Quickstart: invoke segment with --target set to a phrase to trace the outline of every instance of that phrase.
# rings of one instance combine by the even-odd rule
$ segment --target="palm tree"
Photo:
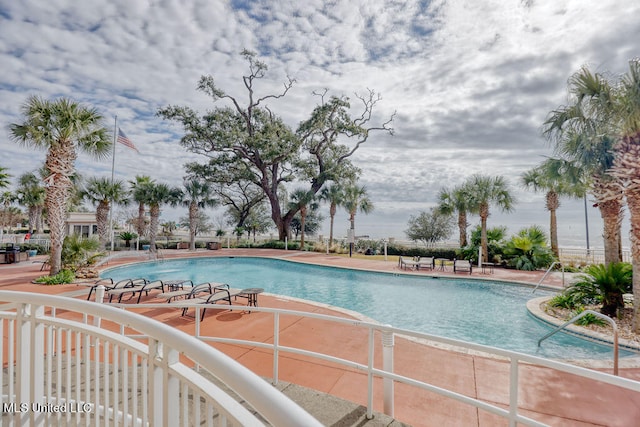
[[[570,83],[580,90],[578,100],[583,102],[588,110],[587,117],[592,117],[595,124],[593,128],[613,141],[614,160],[610,174],[618,180],[623,189],[631,219],[631,249],[633,261],[633,290],[635,299],[640,301],[640,60],[634,59],[629,62],[629,71],[618,80],[612,80],[599,73],[594,74],[584,67],[574,75]],[[640,334],[640,304],[635,304],[634,309],[634,331]]]
[[[0,189],[8,187],[10,183],[9,179],[11,176],[10,174],[6,172],[8,170],[0,165]]]
[[[438,208],[439,212],[445,215],[453,215],[456,211],[458,215],[459,241],[460,248],[467,246],[467,230],[468,226],[467,215],[469,213],[474,213],[470,195],[468,186],[464,185],[460,185],[450,190],[445,188],[441,189],[438,196],[439,202]]]
[[[100,178],[94,177],[89,179],[83,191],[81,192],[82,198],[94,204],[97,204],[96,213],[97,230],[99,238],[100,247],[104,248],[107,242],[113,237],[109,235],[109,215],[112,203],[124,205],[128,204],[128,199],[126,190],[122,181],[112,181],[107,178]]]
[[[612,172],[622,183],[631,221],[631,247],[633,271],[633,285],[634,301],[640,301],[640,60],[636,59],[629,62],[629,70],[615,87],[613,110],[617,118],[616,123],[620,138],[615,147],[615,158]],[[640,304],[635,303],[634,308],[634,331],[640,334]]]
[[[99,158],[109,156],[111,144],[108,130],[102,125],[103,117],[94,109],[83,106],[66,98],[50,101],[32,95],[22,107],[23,123],[10,125],[11,136],[16,142],[28,146],[47,150],[45,165],[50,174],[46,179],[46,206],[51,239],[50,274],[55,276],[61,269],[61,257],[63,241],[65,236],[65,225],[69,195],[73,185],[71,178],[75,170],[75,161],[79,151]]]
[[[337,209],[337,205],[338,206],[342,205],[344,197],[344,191],[342,187],[338,184],[332,184],[325,187],[321,190],[320,199],[329,202],[330,206],[330,227],[329,246],[333,245],[333,239],[334,221]]]
[[[41,180],[32,172],[30,173],[25,173],[18,178],[18,186],[16,190],[21,204],[25,206],[27,209],[29,221],[29,233],[34,233],[34,226],[39,234],[42,232],[42,223],[41,219],[45,201],[45,196],[46,192],[45,187],[41,185]]]
[[[315,198],[315,193],[301,189],[296,189],[290,194],[291,200],[290,204],[293,209],[299,209],[300,215],[301,236],[300,243],[300,249],[303,250],[305,241],[305,222],[307,215],[309,209],[314,210],[318,208],[318,204]]]
[[[367,214],[373,211],[374,207],[371,200],[368,195],[365,187],[356,185],[355,183],[349,183],[344,188],[344,196],[342,205],[349,214],[351,238],[355,239],[355,216],[358,211]],[[353,250],[353,240],[350,244],[350,257]]]
[[[527,188],[531,189],[535,192],[545,192],[545,207],[550,213],[550,226],[549,231],[552,253],[559,258],[558,237],[556,212],[560,205],[560,196],[581,197],[585,194],[584,184],[580,180],[582,175],[581,170],[570,163],[561,159],[549,158],[536,167],[525,172],[521,178],[523,185]]]
[[[588,69],[584,68],[572,76],[569,82],[569,105],[561,107],[551,112],[544,124],[543,130],[548,139],[555,143],[555,152],[562,158],[567,160],[583,171],[584,176],[588,178],[589,191],[594,197],[602,218],[604,227],[603,233],[605,257],[605,263],[618,262],[622,261],[620,232],[624,200],[623,189],[620,181],[611,175],[614,159],[614,147],[617,140],[615,128],[610,125],[614,122],[612,115],[612,89],[609,82],[600,75],[591,73]]]
[[[490,205],[494,204],[504,212],[508,212],[513,209],[514,199],[510,193],[506,180],[501,176],[497,176],[493,177],[479,174],[475,174],[467,182],[471,196],[471,205],[478,213],[481,219],[481,232],[482,262],[486,262],[488,258],[487,227],[487,221]]]
[[[171,188],[167,185],[162,183],[149,183],[145,185],[144,184],[146,197],[144,203],[149,205],[150,209],[150,226],[149,230],[150,244],[150,252],[156,252],[156,239],[158,230],[160,211],[161,205],[166,204],[177,205],[181,197],[180,198],[181,193],[179,189]]]
[[[145,235],[145,201],[148,197],[147,193],[151,190],[150,184],[156,183],[148,176],[136,176],[134,181],[129,181],[130,187],[130,193],[132,198],[138,205],[138,218],[135,226],[137,234],[141,236]]]
[[[214,192],[210,184],[202,180],[195,178],[187,181],[185,177],[182,204],[186,207],[188,207],[189,213],[190,248],[191,251],[195,251],[195,241],[198,219],[199,208],[212,207],[216,205],[217,201],[214,197]]]

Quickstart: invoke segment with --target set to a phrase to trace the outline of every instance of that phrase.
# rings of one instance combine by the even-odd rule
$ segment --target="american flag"
[[[132,149],[139,153],[138,149],[135,146],[131,141],[124,133],[120,128],[118,128],[118,132],[117,141],[118,142],[126,146],[127,147]]]

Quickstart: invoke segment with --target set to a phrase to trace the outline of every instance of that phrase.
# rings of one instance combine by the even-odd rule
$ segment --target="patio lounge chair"
[[[90,300],[90,298],[93,292],[97,290],[97,287],[101,285],[105,287],[106,292],[114,287],[114,283],[112,278],[101,278],[96,281],[93,283],[88,283],[83,285],[91,287],[90,288],[89,293],[86,300]]]
[[[162,293],[156,296],[162,299],[166,299],[169,304],[172,300],[176,300],[180,298],[189,299],[197,296],[202,293],[211,294],[215,285],[223,285],[221,284],[213,284],[209,282],[203,283],[194,286],[192,280],[187,280],[183,282],[182,289],[178,289],[171,291]]]
[[[118,303],[122,302],[122,297],[127,294],[131,294],[129,299],[133,298],[138,293],[138,298],[137,302],[139,304],[143,291],[147,296],[150,290],[160,288],[163,293],[164,291],[164,284],[159,280],[151,282],[143,278],[138,279],[133,279],[126,285],[112,289],[108,291],[110,303],[115,295],[118,297]]]
[[[216,303],[219,301],[226,301],[230,305],[232,305],[231,297],[234,297],[242,293],[242,289],[229,288],[229,284],[215,284],[212,289],[212,293],[208,295],[201,293],[199,294],[203,296],[196,296],[184,300],[189,303],[194,302],[207,305]],[[203,320],[206,311],[206,307],[202,308],[201,319],[199,320]],[[188,309],[188,307],[183,308],[183,315],[185,315]]]
[[[418,267],[418,261],[414,259],[415,260],[410,260],[402,257],[401,255],[399,258],[399,266],[402,270],[402,268],[407,269],[407,268],[412,269],[417,269]]]
[[[416,267],[416,269],[425,268],[433,270],[435,267],[435,258],[433,257],[418,257]]]
[[[468,272],[470,275],[472,272],[472,264],[470,260],[458,260],[454,259],[453,264],[453,271],[454,273],[459,272]]]

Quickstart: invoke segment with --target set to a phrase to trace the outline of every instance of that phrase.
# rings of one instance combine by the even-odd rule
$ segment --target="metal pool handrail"
[[[581,318],[589,314],[593,315],[610,323],[613,330],[613,345],[614,349],[613,360],[614,363],[613,368],[614,375],[618,375],[618,362],[619,356],[618,333],[617,325],[613,319],[601,313],[591,310],[586,310],[572,318],[563,324],[555,328],[555,329],[548,333],[538,340],[538,348],[543,341],[563,329],[569,325],[574,323]]]
[[[545,279],[551,271],[555,265],[560,264],[562,268],[562,285],[564,286],[565,282],[564,269],[564,267],[561,262],[557,261],[554,261],[544,274],[532,291],[532,293],[536,293],[535,292]]]

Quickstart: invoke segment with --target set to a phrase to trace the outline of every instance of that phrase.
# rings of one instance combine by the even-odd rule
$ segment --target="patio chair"
[[[229,288],[229,284],[215,284],[217,285],[212,287],[212,293],[209,295],[195,296],[186,300],[186,302],[195,302],[206,305],[211,304],[215,304],[219,301],[226,301],[230,305],[232,305],[231,297],[235,297],[242,293],[242,289]],[[202,308],[201,319],[202,322],[206,311],[206,307]],[[185,315],[189,307],[185,307],[183,310],[183,315]]]
[[[407,268],[412,269],[416,269],[418,264],[418,261],[414,259],[415,260],[410,260],[402,257],[401,255],[399,258],[399,266],[402,270],[402,268],[407,269]]]
[[[426,268],[432,270],[435,268],[435,258],[433,257],[418,257],[416,267],[417,271],[421,268]]]
[[[454,273],[459,272],[468,272],[470,275],[472,272],[472,262],[469,260],[458,260],[454,259],[453,264],[453,271]]]
[[[92,283],[87,283],[82,285],[89,286],[90,288],[89,293],[86,300],[90,300],[90,298],[93,292],[97,290],[97,287],[101,285],[104,286],[105,290],[107,291],[113,288],[114,284],[114,282],[112,278],[101,278]]]
[[[134,297],[139,292],[138,301],[139,304],[143,291],[148,295],[149,290],[160,288],[164,291],[164,286],[161,281],[155,281],[151,282],[144,278],[138,278],[136,279],[128,279],[128,284],[125,280],[121,282],[126,282],[121,286],[116,286],[107,292],[109,295],[109,302],[111,302],[114,296],[118,296],[118,303],[122,302],[122,297],[127,294],[131,294],[130,299]]]
[[[182,284],[182,288],[171,291],[160,293],[157,297],[162,299],[166,299],[169,304],[172,300],[176,300],[182,297],[186,300],[197,296],[201,293],[211,294],[213,292],[213,288],[212,283],[208,282],[197,284],[199,285],[194,285],[191,280],[185,280]]]

